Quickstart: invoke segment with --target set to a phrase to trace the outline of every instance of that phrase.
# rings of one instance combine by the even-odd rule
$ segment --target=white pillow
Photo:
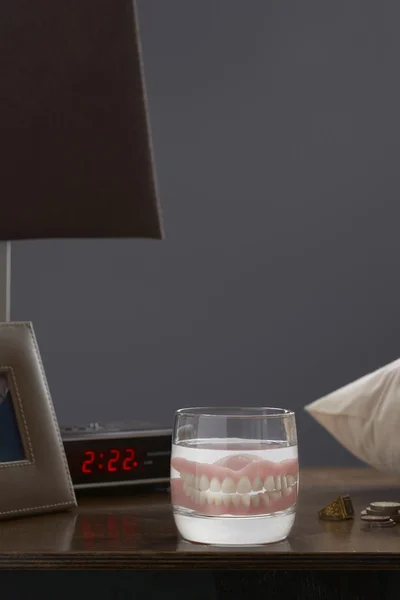
[[[400,359],[399,359],[360,379],[308,405],[304,408],[340,443],[355,456],[376,469],[390,473],[400,475]]]

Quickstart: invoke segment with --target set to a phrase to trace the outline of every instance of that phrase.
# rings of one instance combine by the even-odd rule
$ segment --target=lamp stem
[[[10,321],[10,311],[11,289],[11,242],[8,241],[4,242],[0,242],[0,321],[6,322]]]

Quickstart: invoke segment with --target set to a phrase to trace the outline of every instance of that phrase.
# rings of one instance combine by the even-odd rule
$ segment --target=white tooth
[[[271,502],[272,501],[276,501],[281,498],[282,494],[279,490],[278,492],[272,492],[269,494]]]
[[[197,476],[195,478],[195,488],[198,489],[199,489],[200,482],[200,478],[201,477]]]
[[[200,494],[199,490],[196,489],[195,492],[195,501],[197,504],[200,503]]]
[[[190,496],[191,494],[192,489],[190,485],[185,481],[183,485],[184,493],[185,491],[186,496]]]
[[[264,505],[267,506],[269,505],[270,501],[270,499],[268,493],[264,493],[262,496],[262,500]]]
[[[180,476],[183,481],[186,481],[187,479],[187,474],[185,473],[180,473]]]
[[[199,499],[200,505],[204,505],[206,501],[206,493],[204,491],[200,491],[199,494]]]
[[[248,477],[242,477],[239,481],[237,485],[237,492],[241,494],[247,494],[251,492],[251,485],[250,481]]]
[[[272,491],[276,488],[275,487],[274,477],[270,475],[270,476],[267,477],[264,482],[264,487],[266,491]]]
[[[211,479],[210,486],[210,491],[215,492],[220,492],[221,489],[221,485],[218,479],[214,477],[214,478]]]
[[[215,505],[218,506],[220,506],[222,502],[222,499],[220,494],[218,494],[214,496]]]
[[[288,475],[287,478],[287,483],[289,487],[293,486],[294,485],[296,481],[294,477],[292,475]]]
[[[281,477],[278,475],[276,476],[275,477],[275,490],[277,491],[281,490],[282,485],[281,481]]]
[[[260,499],[259,495],[252,495],[251,498],[251,503],[254,508],[258,507],[260,503]]]
[[[195,479],[195,478],[193,474],[192,473],[188,473],[186,476],[186,478],[189,484],[190,483],[193,487]]]
[[[207,476],[203,475],[200,478],[199,485],[199,489],[202,491],[206,491],[209,487],[209,480]]]
[[[233,479],[229,478],[225,478],[222,483],[221,490],[223,493],[228,494],[235,493],[236,489]]]
[[[259,476],[256,476],[253,482],[252,487],[253,491],[260,491],[263,487],[263,483]]]
[[[282,492],[284,496],[286,496],[290,495],[291,491],[291,487],[288,487],[288,484],[286,476],[282,476],[281,480],[282,482]]]
[[[195,488],[190,488],[190,496],[193,501],[195,501],[196,496],[196,492]]]
[[[222,500],[225,506],[228,507],[230,506],[232,495],[228,494],[224,494],[222,497]]]
[[[231,495],[232,501],[233,506],[238,507],[240,504],[241,499],[240,495],[236,494]]]
[[[206,494],[207,502],[210,506],[213,504],[214,500],[214,495],[212,493],[209,492]]]
[[[249,495],[246,494],[241,496],[241,501],[243,505],[244,506],[248,508],[250,507],[251,500]]]

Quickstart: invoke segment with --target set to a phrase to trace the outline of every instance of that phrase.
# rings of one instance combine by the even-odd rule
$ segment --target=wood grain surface
[[[277,544],[254,547],[214,547],[192,544],[180,539],[175,528],[168,492],[152,490],[100,493],[78,497],[79,505],[74,512],[19,519],[0,523],[0,569],[5,570],[132,570],[193,570],[214,571],[241,570],[268,571],[397,570],[400,564],[400,524],[393,529],[369,530],[359,518],[359,511],[373,500],[400,500],[400,480],[380,474],[369,469],[306,469],[301,472],[299,501],[295,525],[288,540]],[[318,510],[345,492],[351,494],[357,517],[352,521],[325,522],[318,519]]]

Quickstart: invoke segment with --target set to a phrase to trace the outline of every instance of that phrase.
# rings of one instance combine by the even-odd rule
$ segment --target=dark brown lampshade
[[[0,0],[0,240],[47,238],[105,238],[136,237],[161,239],[161,219],[158,206],[137,29],[137,12],[132,0]]]

